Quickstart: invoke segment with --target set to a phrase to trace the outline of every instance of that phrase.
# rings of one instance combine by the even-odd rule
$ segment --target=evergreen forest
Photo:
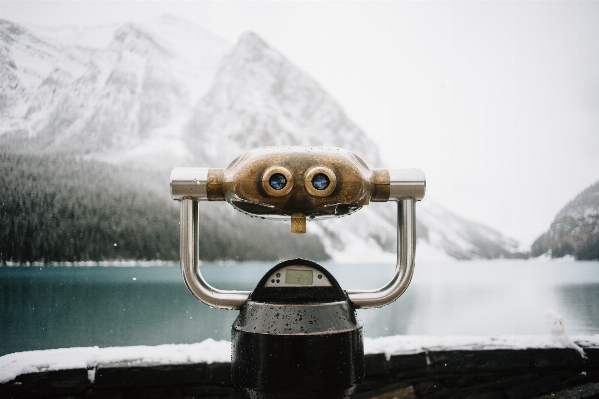
[[[120,166],[77,158],[53,155],[28,155],[0,153],[0,263],[28,264],[34,262],[48,263],[119,260],[154,260],[175,261],[179,260],[179,205],[170,198],[168,177]],[[327,259],[328,255],[318,237],[309,234],[300,236],[290,235],[288,224],[253,219],[230,210],[228,204],[220,203],[201,209],[200,230],[200,258],[207,261],[224,260],[246,261],[251,260],[271,261],[299,256],[317,260]]]

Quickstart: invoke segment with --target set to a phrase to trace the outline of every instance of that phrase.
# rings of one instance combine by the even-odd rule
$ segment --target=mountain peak
[[[344,148],[354,151],[373,166],[379,166],[378,147],[349,118],[338,103],[314,80],[253,32],[247,32],[242,35],[232,50],[223,60],[214,84],[207,96],[203,98],[197,106],[188,131],[194,139],[205,144],[196,151],[205,154],[205,160],[217,155],[216,163],[223,164],[228,159],[232,159],[240,152],[267,145],[331,146]],[[220,148],[218,152],[207,153],[208,148]]]
[[[146,54],[150,51],[155,50],[163,54],[169,54],[169,51],[157,42],[156,38],[150,33],[141,27],[133,23],[126,23],[114,32],[114,43],[116,43],[117,47],[121,47],[133,53]]]
[[[253,32],[245,32],[240,37],[231,54],[235,54],[240,57],[240,61],[245,63],[248,62],[253,63],[258,62],[264,58],[266,51],[267,53],[271,49],[263,39]],[[271,55],[279,54],[273,51]]]
[[[239,38],[238,44],[239,46],[256,48],[259,49],[269,48],[268,44],[258,35],[251,31],[247,31],[242,34]]]

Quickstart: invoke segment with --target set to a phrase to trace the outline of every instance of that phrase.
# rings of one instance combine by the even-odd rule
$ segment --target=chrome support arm
[[[180,241],[181,245],[181,269],[184,280],[190,292],[198,299],[204,303],[212,307],[231,310],[240,309],[246,301],[250,293],[249,291],[236,291],[220,290],[211,286],[205,281],[200,272],[198,250],[199,223],[198,216],[198,201],[193,198],[185,198],[181,200],[181,216],[180,220],[181,228],[181,237]]]
[[[191,293],[202,302],[213,307],[227,309],[240,309],[248,298],[251,292],[220,290],[211,286],[205,281],[200,272],[198,250],[198,236],[199,232],[198,205],[200,201],[224,199],[211,197],[207,187],[210,173],[208,168],[175,168],[171,174],[171,191],[173,199],[181,200],[181,269],[186,284]],[[416,239],[415,202],[425,197],[426,181],[423,171],[416,169],[389,169],[388,174],[388,197],[383,200],[398,202],[397,227],[397,258],[396,267],[393,277],[386,285],[374,290],[364,290],[348,291],[349,298],[357,308],[372,308],[384,306],[396,300],[407,288],[413,276]]]
[[[414,269],[415,247],[416,246],[415,201],[413,198],[398,199],[397,232],[397,259],[396,268],[393,277],[386,285],[374,290],[365,290],[347,291],[349,298],[357,308],[372,308],[381,307],[394,301],[404,293],[411,281]]]

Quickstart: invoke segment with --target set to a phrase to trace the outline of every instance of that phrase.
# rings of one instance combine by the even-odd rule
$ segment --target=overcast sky
[[[252,2],[179,2],[121,1],[15,2],[1,0],[0,17],[17,22],[40,25],[95,25],[115,22],[144,21],[167,13],[188,19],[234,43],[242,32],[254,31],[319,82],[342,105],[352,119],[378,143],[388,167],[419,167],[427,173],[427,199],[434,199],[468,219],[481,221],[528,244],[548,228],[556,213],[581,190],[599,179],[599,1],[569,1],[361,2]]]

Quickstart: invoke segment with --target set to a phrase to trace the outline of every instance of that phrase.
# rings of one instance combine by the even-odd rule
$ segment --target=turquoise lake
[[[229,340],[231,325],[238,312],[212,309],[196,300],[187,290],[177,266],[135,266],[131,267],[89,266],[30,266],[26,267],[0,267],[0,355],[21,351],[66,347],[152,345],[168,343],[194,343],[208,338]],[[599,262],[494,260],[439,263],[417,263],[413,280],[405,294],[393,304],[379,309],[359,310],[358,315],[364,323],[364,335],[370,337],[402,334],[419,335],[530,335],[547,334],[549,330],[543,312],[550,308],[562,314],[569,335],[599,333]],[[244,263],[240,264],[202,264],[202,272],[211,285],[225,289],[251,290],[263,275],[275,263]],[[345,289],[372,289],[385,283],[393,273],[394,265],[340,265],[324,263]]]

